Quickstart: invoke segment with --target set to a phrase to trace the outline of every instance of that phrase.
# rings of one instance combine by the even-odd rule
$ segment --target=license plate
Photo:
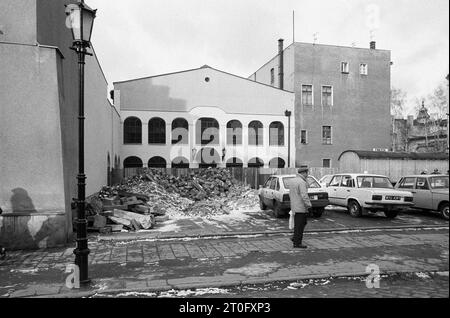
[[[401,200],[401,197],[397,196],[386,196],[386,198],[385,196],[386,200]]]

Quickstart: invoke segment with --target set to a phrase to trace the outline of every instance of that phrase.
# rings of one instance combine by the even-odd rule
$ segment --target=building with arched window
[[[115,106],[119,109],[123,120],[123,132],[132,142],[124,142],[121,148],[122,158],[135,157],[141,158],[144,162],[158,158],[158,162],[152,162],[151,166],[182,167],[196,168],[201,167],[268,167],[272,159],[279,158],[286,168],[290,158],[291,166],[295,163],[295,121],[291,120],[290,127],[285,111],[294,112],[294,93],[262,84],[206,66],[200,68],[185,71],[114,83]],[[288,137],[291,133],[291,146],[289,155]],[[143,139],[138,144],[139,136]],[[276,165],[281,166],[277,160]]]

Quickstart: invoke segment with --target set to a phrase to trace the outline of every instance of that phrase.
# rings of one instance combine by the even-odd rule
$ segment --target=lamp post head
[[[66,13],[67,17],[66,22],[66,26],[71,29],[74,43],[85,46],[86,47],[90,47],[91,37],[93,28],[94,20],[96,16],[96,10],[92,9],[81,0],[79,3],[66,5]]]
[[[292,112],[287,110],[285,112],[285,116],[288,117],[290,117],[292,114]]]

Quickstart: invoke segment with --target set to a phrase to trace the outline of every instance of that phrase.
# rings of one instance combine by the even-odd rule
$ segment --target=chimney
[[[370,49],[375,50],[376,48],[376,42],[375,41],[371,41],[370,44]]]
[[[279,87],[280,89],[284,89],[284,52],[283,54],[284,46],[284,39],[280,39],[278,40],[279,44]]]

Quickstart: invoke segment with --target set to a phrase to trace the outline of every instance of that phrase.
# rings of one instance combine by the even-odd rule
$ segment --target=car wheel
[[[324,208],[316,208],[318,209],[313,209],[313,212],[312,213],[314,217],[319,218],[321,217],[324,212]]]
[[[359,217],[362,215],[362,211],[361,207],[357,201],[351,200],[348,204],[348,210],[351,216],[355,217]]]
[[[393,219],[393,218],[397,217],[398,213],[398,211],[393,211],[385,210],[384,213],[387,218]]]
[[[276,218],[281,218],[284,214],[283,210],[281,208],[279,203],[277,202],[279,201],[274,201],[273,208],[274,214]]]
[[[449,203],[446,203],[442,204],[440,208],[440,212],[443,218],[447,220],[449,220]]]
[[[260,209],[264,211],[265,209],[266,211],[267,207],[263,202],[262,198],[260,196],[259,201]]]

